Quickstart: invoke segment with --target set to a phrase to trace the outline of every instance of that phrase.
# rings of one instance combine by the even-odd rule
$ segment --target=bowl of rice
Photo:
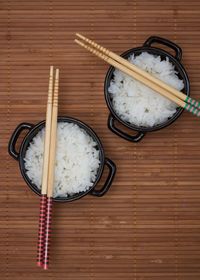
[[[131,142],[138,142],[144,137],[147,132],[155,131],[165,127],[171,124],[180,116],[184,109],[143,84],[142,83],[113,67],[110,67],[106,76],[104,86],[105,99],[110,112],[108,119],[108,128],[117,135]],[[169,85],[189,96],[190,94],[190,86],[188,76],[181,62],[182,55],[182,51],[180,47],[174,43],[166,39],[158,37],[152,36],[146,40],[142,47],[133,48],[123,53],[121,56],[145,71]],[[151,46],[156,43],[172,49],[175,53],[175,56],[165,50],[157,47]],[[130,133],[127,132],[121,129],[117,126],[117,122],[132,130]],[[138,132],[133,134],[132,131]]]
[[[104,195],[110,187],[115,176],[116,168],[115,164],[109,159],[105,157],[104,150],[100,140],[94,131],[84,123],[76,119],[68,117],[58,117],[57,138],[56,159],[55,168],[55,177],[53,199],[60,202],[73,201],[82,197],[89,193],[99,197]],[[25,123],[20,123],[11,136],[8,149],[10,154],[14,159],[18,160],[21,173],[24,179],[28,185],[36,194],[41,195],[41,189],[42,173],[45,127],[45,120],[36,125]],[[103,173],[105,165],[109,170],[106,181],[102,187],[97,189],[96,187]],[[28,132],[24,138],[18,151],[16,151],[16,143],[23,130],[28,130]]]

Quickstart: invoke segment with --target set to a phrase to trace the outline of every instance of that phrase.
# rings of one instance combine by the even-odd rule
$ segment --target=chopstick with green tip
[[[166,84],[160,80],[154,77],[145,71],[136,66],[125,59],[119,56],[113,52],[105,48],[93,41],[89,39],[78,33],[75,33],[78,37],[92,46],[89,46],[80,41],[75,38],[75,42],[97,56],[130,76],[136,79],[157,92],[174,102],[181,107],[192,113],[200,118],[200,102],[197,101],[187,96],[183,93]]]

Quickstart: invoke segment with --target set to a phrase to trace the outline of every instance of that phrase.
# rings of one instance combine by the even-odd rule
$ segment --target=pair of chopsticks
[[[125,73],[139,81],[152,89],[162,95],[188,111],[199,117],[200,117],[200,102],[197,101],[187,96],[183,93],[177,90],[158,79],[154,77],[150,74],[136,66],[120,56],[89,39],[78,33],[75,35],[88,44],[86,44],[79,40],[75,38],[75,42],[111,65]]]
[[[49,247],[51,224],[52,200],[53,193],[55,161],[56,149],[57,124],[58,104],[58,98],[59,76],[59,69],[56,69],[55,74],[55,82],[54,79],[54,69],[52,65],[50,68],[49,84],[47,105],[46,114],[45,140],[44,149],[43,165],[42,184],[40,204],[39,230],[38,237],[38,246],[37,265],[47,269],[49,262]]]

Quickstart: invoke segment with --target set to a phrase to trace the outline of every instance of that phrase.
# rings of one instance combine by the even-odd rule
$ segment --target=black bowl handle
[[[171,41],[170,40],[155,36],[153,36],[149,37],[144,43],[143,46],[148,47],[149,47],[154,43],[158,43],[166,46],[174,50],[175,52],[175,58],[180,61],[182,57],[182,50],[178,45]]]
[[[22,123],[20,124],[19,124],[13,133],[10,139],[8,147],[8,151],[11,156],[16,160],[20,159],[19,158],[19,154],[16,150],[15,148],[17,140],[18,140],[19,136],[23,130],[30,130],[32,129],[34,125],[29,123]]]
[[[109,173],[105,183],[103,187],[99,190],[95,190],[94,188],[91,192],[92,195],[99,197],[103,196],[109,189],[111,185],[115,175],[116,171],[116,164],[115,166],[114,162],[107,158],[105,158],[105,164],[109,169]]]
[[[132,142],[138,142],[145,136],[145,132],[143,132],[139,131],[135,136],[130,135],[125,132],[121,131],[120,129],[115,126],[114,121],[115,123],[115,118],[110,114],[108,118],[108,128],[114,133],[124,139]]]

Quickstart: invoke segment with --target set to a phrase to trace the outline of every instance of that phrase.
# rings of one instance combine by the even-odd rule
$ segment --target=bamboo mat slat
[[[200,2],[196,0],[161,1],[133,0],[122,1],[116,0],[75,0],[38,0],[32,1],[0,0],[0,123],[1,132],[0,141],[1,152],[0,163],[0,232],[1,236],[0,249],[0,279],[5,280],[43,280],[47,279],[94,280],[117,280],[121,279],[132,280],[200,280],[200,171],[200,140],[199,120],[184,112],[178,121],[167,128],[154,133],[147,134],[140,144],[133,144],[118,138],[109,131],[106,124],[108,113],[103,94],[103,82],[108,66],[79,47],[73,41],[75,32],[80,32],[119,54],[134,46],[140,46],[148,36],[155,35],[162,36],[174,41],[183,48],[183,63],[187,70],[191,81],[191,93],[194,98],[199,99],[200,79],[199,51],[200,37]],[[42,271],[36,267],[36,253],[39,198],[30,191],[21,177],[17,162],[11,159],[7,152],[8,139],[15,127],[22,122],[37,123],[45,118],[45,113],[49,68],[52,64],[60,67],[60,94],[59,115],[66,115],[78,118],[87,123],[94,129],[101,139],[107,156],[116,162],[118,170],[115,180],[109,192],[103,198],[86,197],[76,202],[65,204],[56,204],[53,224],[51,253],[53,265],[49,271]]]

